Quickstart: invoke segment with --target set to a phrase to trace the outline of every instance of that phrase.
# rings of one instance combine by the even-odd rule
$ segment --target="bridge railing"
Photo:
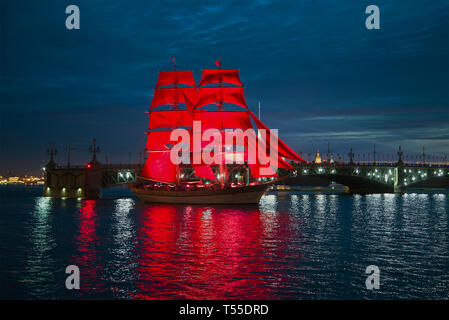
[[[84,169],[87,167],[84,165],[69,165],[71,166],[64,165],[66,166],[62,165],[56,165],[54,169],[59,170],[63,170],[80,169]]]
[[[377,163],[369,162],[355,162],[352,164],[348,162],[341,162],[327,163],[329,162],[321,163],[315,163],[311,162],[309,163],[292,163],[293,167],[299,167],[297,168],[308,167],[316,167],[320,166],[324,167],[337,166],[345,166],[352,167],[350,166],[371,167],[375,166],[382,167],[397,167],[398,165],[397,163],[389,162],[375,162]],[[419,167],[426,168],[449,168],[449,164],[428,164],[408,163],[404,163],[400,166],[410,167],[414,167],[419,168]]]
[[[131,169],[142,168],[143,166],[143,164],[137,164],[133,163],[135,164],[104,164],[101,166],[105,169]]]
[[[100,166],[104,169],[135,169],[142,168],[144,164],[138,164],[132,163],[134,164],[103,164]],[[63,165],[55,165],[54,169],[60,170],[81,169],[86,169],[88,165],[69,165],[71,166]]]

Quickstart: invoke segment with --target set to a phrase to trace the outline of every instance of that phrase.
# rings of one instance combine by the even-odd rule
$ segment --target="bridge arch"
[[[360,193],[364,193],[405,192],[407,188],[413,187],[439,177],[449,179],[449,167],[427,165],[427,166],[383,164],[368,165],[364,164],[360,165],[339,163],[340,164],[324,165],[310,164],[297,166],[296,176],[308,176],[319,177],[334,181],[350,188],[351,192]]]
[[[311,176],[319,177],[323,177],[343,185],[349,187],[350,191],[356,193],[370,193],[377,192],[381,193],[386,192],[394,192],[394,185],[387,185],[387,184],[360,176],[340,174],[327,174],[323,175],[313,174]]]

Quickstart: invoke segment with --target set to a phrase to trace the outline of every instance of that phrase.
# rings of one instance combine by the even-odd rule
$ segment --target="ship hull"
[[[270,185],[258,185],[256,186],[250,186],[235,188],[230,188],[214,190],[203,190],[181,191],[169,191],[139,188],[132,186],[130,187],[131,191],[143,201],[153,203],[162,203],[197,204],[257,204],[269,186]]]

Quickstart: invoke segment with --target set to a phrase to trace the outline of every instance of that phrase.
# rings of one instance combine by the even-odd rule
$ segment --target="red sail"
[[[195,176],[205,178],[211,180],[217,180],[216,176],[215,175],[209,165],[194,165],[193,167],[195,172]]]
[[[287,169],[290,170],[295,170],[295,168],[293,167],[286,161],[280,157],[278,157],[278,167],[281,168]]]
[[[170,110],[168,111],[154,111],[150,112],[149,130],[153,129],[171,127],[192,126],[192,120],[188,111],[184,110]]]
[[[244,164],[245,162],[245,153],[242,151],[229,151],[219,152],[221,151],[216,152],[209,150],[203,150],[203,152],[202,161],[205,163],[201,164],[207,166],[215,165],[238,164]],[[208,153],[210,153],[211,161],[206,163],[205,158]],[[196,171],[196,167],[194,167],[195,169],[195,173]]]
[[[234,111],[219,111],[215,112],[203,111],[193,112],[193,121],[201,121],[201,129],[205,130],[213,128],[220,130],[221,129],[242,129],[244,130],[252,127],[248,112],[244,111],[232,112]]]
[[[295,152],[289,147],[278,137],[278,149],[279,155],[289,159],[294,160],[300,162],[305,162],[305,160],[303,159]],[[271,130],[267,127],[251,112],[250,113],[255,122],[257,127],[260,129],[265,129],[267,138],[271,135],[270,134]]]
[[[193,101],[186,96],[185,92],[183,92],[184,99],[186,106],[187,110],[190,112],[194,111],[195,105],[194,101]],[[196,91],[194,98],[196,99],[197,97],[197,93]]]
[[[270,177],[278,177],[278,174],[267,164],[268,165],[254,164],[249,164],[251,175],[251,176],[255,178]],[[264,171],[261,170],[264,169]]]
[[[175,70],[177,71],[159,71],[159,74],[158,79],[156,84],[156,88],[163,86],[170,85],[184,84],[185,85],[196,86],[192,71],[181,71]]]
[[[150,109],[163,105],[167,105],[177,103],[186,103],[186,97],[191,101],[196,101],[197,89],[195,88],[160,88],[154,90],[154,94],[152,102]]]
[[[149,151],[153,151],[168,150],[170,145],[176,144],[176,142],[174,142],[170,141],[170,139],[171,131],[152,131],[147,133],[147,137],[146,150]]]
[[[256,167],[253,167],[253,171],[260,167],[268,167],[268,164],[264,165],[261,164],[256,153],[257,151],[255,141],[257,140],[258,146],[257,144],[257,148],[264,147],[266,148],[266,143],[254,135],[252,139],[245,139],[245,149],[246,147],[245,156],[245,160],[248,164],[250,161],[248,153],[253,153],[253,159],[255,159],[256,163],[255,162]],[[277,166],[278,168],[282,168],[290,170],[295,170],[289,163],[280,157],[277,158],[278,163]],[[261,176],[253,176],[256,177],[263,177]]]
[[[228,83],[237,85],[242,86],[242,84],[238,73],[238,69],[203,69],[202,76],[200,83],[200,86],[216,83]]]
[[[174,165],[170,159],[170,151],[165,152],[153,152],[149,153],[143,169],[140,174],[141,176],[157,181],[168,183],[177,183],[176,174],[176,165]]]
[[[242,87],[204,87],[199,89],[198,99],[196,104],[196,108],[198,108],[208,104],[211,104],[221,102],[232,103],[238,105],[247,109],[248,108],[244,98],[243,89]]]
[[[217,133],[212,136],[205,133],[202,137],[200,145],[202,150],[206,148],[210,150],[214,147],[216,147],[216,150],[220,150],[220,146],[222,146],[225,152],[232,151],[237,151],[233,146],[241,146],[240,149],[248,144],[247,138],[243,136],[243,139],[237,139],[240,134],[237,130],[224,130],[219,133]]]

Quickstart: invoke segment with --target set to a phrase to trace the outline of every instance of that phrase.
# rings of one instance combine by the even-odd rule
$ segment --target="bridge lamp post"
[[[50,149],[47,149],[46,152],[48,156],[49,154],[50,158],[50,163],[53,163],[54,161],[54,156],[57,155],[57,150],[58,149],[54,148],[54,144],[52,141],[50,144]]]
[[[354,155],[353,150],[352,152],[352,148],[351,148],[349,153],[348,154],[349,158],[350,156],[350,160],[349,165],[354,165],[353,159]]]
[[[100,152],[100,147],[96,145],[96,139],[93,139],[93,144],[89,146],[89,152],[93,153],[93,156],[92,163],[96,163],[97,162],[96,158],[96,154]]]
[[[405,164],[403,162],[403,152],[401,146],[399,146],[397,154],[399,159],[398,160],[397,165],[401,165]]]

